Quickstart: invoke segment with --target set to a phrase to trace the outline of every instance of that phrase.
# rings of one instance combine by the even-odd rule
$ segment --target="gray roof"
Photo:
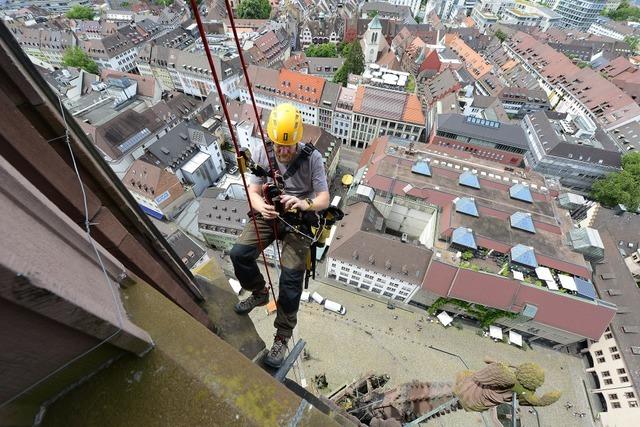
[[[316,71],[316,67],[325,68],[323,67],[340,68],[343,64],[346,58],[335,58],[313,57],[307,57],[307,61],[309,65],[309,73],[312,74],[320,73],[323,71]]]
[[[334,110],[340,93],[341,85],[328,81],[326,81],[324,85],[320,102],[322,108]]]
[[[339,228],[329,249],[328,256],[357,266],[361,268],[381,273],[417,285],[421,284],[424,277],[433,252],[422,246],[414,245],[408,242],[404,243],[397,237],[375,231],[379,228],[383,228],[383,218],[374,206],[363,202],[359,202],[345,208],[348,214],[341,223],[345,226]],[[369,218],[375,218],[371,222]]]
[[[621,168],[621,155],[618,151],[613,151],[578,143],[570,140],[558,134],[551,121],[549,115],[555,118],[553,112],[541,111],[528,115],[538,139],[542,142],[546,154],[553,156],[591,163],[595,163],[617,168]],[[601,132],[596,134],[596,140],[604,142],[604,146],[610,143],[602,137],[604,133]]]
[[[627,150],[631,147],[636,150],[640,150],[640,123],[635,121],[619,127],[608,133],[616,142],[620,146],[625,150]]]
[[[370,11],[377,11],[381,14],[386,15],[394,15],[400,17],[408,17],[412,15],[411,9],[408,6],[394,5],[390,3],[381,1],[376,1],[372,2],[367,2],[362,5],[361,10],[364,14]]]
[[[640,230],[640,215],[625,213],[621,215],[616,215],[613,210],[600,207],[591,225],[598,230],[604,245],[605,255],[604,260],[592,263],[594,271],[593,282],[601,299],[617,305],[618,310],[609,327],[613,333],[632,382],[636,388],[640,387],[640,355],[632,354],[631,347],[639,345],[639,337],[637,333],[625,332],[625,327],[627,331],[640,327],[640,292],[631,273],[625,263],[620,251],[621,247],[620,242],[628,249],[628,243],[633,243],[636,251],[640,242],[640,232],[633,236],[628,232],[632,230]],[[630,237],[635,240],[629,242]]]
[[[198,223],[200,228],[224,234],[239,235],[243,229],[248,220],[247,214],[249,210],[248,204],[246,200],[230,198],[224,190],[217,188],[211,188],[206,190],[201,199],[198,215]]]
[[[199,146],[208,146],[215,142],[214,138],[198,124],[194,123],[182,122],[175,127],[152,145],[148,147],[146,157],[149,163],[166,167],[170,167],[174,170],[178,169],[185,164],[200,151]]]
[[[205,250],[201,247],[193,240],[187,236],[184,232],[177,230],[174,233],[167,237],[167,241],[178,256],[190,270],[205,254]]]
[[[438,117],[438,131],[443,131],[465,136],[489,141],[509,146],[519,148],[523,150],[528,150],[528,143],[523,129],[518,125],[495,122],[491,123],[499,123],[499,127],[492,127],[470,122],[466,116],[459,114],[440,114]]]

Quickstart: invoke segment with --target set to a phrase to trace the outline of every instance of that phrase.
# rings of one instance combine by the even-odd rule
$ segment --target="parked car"
[[[332,311],[341,315],[345,315],[346,313],[346,309],[341,304],[329,300],[325,300],[324,304],[324,308],[328,310]]]

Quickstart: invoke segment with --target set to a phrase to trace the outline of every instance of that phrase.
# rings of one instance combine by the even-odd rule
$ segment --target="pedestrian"
[[[248,222],[230,252],[230,256],[236,277],[244,289],[253,292],[248,298],[236,304],[234,310],[239,314],[246,315],[256,307],[266,305],[269,300],[269,290],[256,262],[261,250],[272,243],[276,236],[283,241],[276,317],[274,323],[276,333],[273,345],[264,360],[265,364],[277,368],[281,366],[287,349],[287,344],[297,323],[297,317],[311,241],[302,234],[296,224],[304,228],[305,213],[323,211],[329,207],[328,185],[322,155],[310,144],[301,144],[303,125],[300,112],[291,104],[281,104],[271,111],[267,128],[269,138],[268,153],[262,147],[254,155],[252,161],[269,171],[269,163],[282,178],[279,183],[273,183],[271,177],[251,175],[248,193],[253,209],[252,215],[260,234],[260,241],[252,221]],[[271,198],[272,189],[278,189],[279,194]]]

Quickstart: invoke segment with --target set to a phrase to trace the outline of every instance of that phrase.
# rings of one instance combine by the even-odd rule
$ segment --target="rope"
[[[234,39],[241,63],[244,76],[254,112],[268,164],[272,177],[274,183],[277,183],[276,178],[276,169],[277,165],[273,165],[267,150],[267,146],[263,128],[258,112],[256,103],[245,60],[238,36],[232,7],[229,0],[225,0],[225,5],[228,16],[234,37]],[[274,229],[274,234],[277,254],[281,253],[279,244],[278,233],[278,227],[276,222]],[[280,267],[282,270],[282,262],[279,256],[280,262]]]
[[[240,149],[237,141],[232,122],[227,106],[226,99],[221,87],[217,73],[215,69],[209,46],[200,15],[196,0],[189,0],[203,45],[211,71],[216,88],[229,130],[237,158],[241,157]],[[258,248],[262,255],[268,282],[274,301],[277,301],[272,281],[270,275],[268,265],[264,251],[264,247],[255,215],[251,215],[258,242]],[[254,212],[245,175],[241,174],[243,185],[247,198],[250,210]],[[259,117],[256,117],[258,121],[259,123]],[[250,87],[249,82],[246,83]]]

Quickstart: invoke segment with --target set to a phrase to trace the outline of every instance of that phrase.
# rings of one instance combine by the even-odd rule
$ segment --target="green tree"
[[[508,37],[508,35],[501,30],[499,29],[495,32],[494,36],[500,40],[500,42],[504,42]]]
[[[638,44],[640,41],[639,37],[633,36],[626,36],[623,41],[628,44],[632,51],[634,52],[637,50]]]
[[[306,57],[337,57],[337,49],[335,44],[330,42],[322,44],[313,44],[308,47],[305,51]]]
[[[238,8],[238,17],[244,19],[269,19],[271,11],[271,6],[268,0],[242,0]]]
[[[333,82],[336,83],[342,84],[342,86],[346,86],[348,77],[348,70],[345,63],[339,70],[338,70],[334,76]]]
[[[640,21],[640,8],[630,5],[628,1],[623,1],[618,7],[617,9],[604,11],[602,14],[610,18],[615,21]]]
[[[337,44],[336,48],[337,54],[341,56],[344,56],[343,53],[344,48],[349,44],[343,41],[341,41]]]
[[[72,19],[87,20],[92,20],[96,14],[92,8],[79,5],[75,5],[70,8],[66,15],[68,19]]]
[[[355,40],[344,47],[342,51],[345,61],[342,67],[338,70],[334,76],[334,83],[340,83],[344,86],[346,86],[349,74],[361,74],[364,70],[364,57],[359,40]]]
[[[172,5],[174,1],[172,0],[154,0],[154,2],[155,4],[167,7]]]
[[[367,13],[368,17],[368,18],[372,19],[380,13],[376,10],[372,10]]]
[[[640,207],[640,152],[625,154],[622,159],[622,171],[609,174],[604,178],[597,180],[592,187],[591,194],[594,199],[606,206],[613,206],[619,204],[625,205],[628,210],[634,212]]]
[[[359,40],[354,40],[356,41],[352,42],[345,60],[345,62],[348,62],[350,66],[350,73],[357,74],[362,74],[364,71],[364,57],[361,46]]]
[[[415,78],[412,74],[409,74],[409,75],[406,86],[405,88],[406,92],[413,93],[415,92],[416,83]]]
[[[77,47],[72,47],[66,50],[63,56],[63,64],[67,66],[81,68],[90,73],[94,74],[98,74],[99,70],[97,65],[81,48],[76,46]]]

